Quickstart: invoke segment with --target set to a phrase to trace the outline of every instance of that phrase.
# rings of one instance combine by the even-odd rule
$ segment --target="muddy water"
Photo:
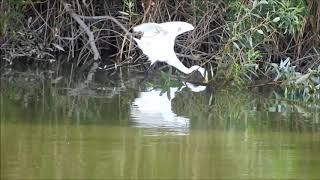
[[[44,81],[34,81],[32,86],[1,80],[1,179],[164,179],[273,179],[316,179],[320,177],[320,145],[319,104],[282,98],[273,92],[240,92],[233,90],[221,90],[215,91],[205,88],[188,86],[159,88],[149,87],[147,82],[139,83],[124,82],[106,86],[96,85],[85,91],[56,86]]]

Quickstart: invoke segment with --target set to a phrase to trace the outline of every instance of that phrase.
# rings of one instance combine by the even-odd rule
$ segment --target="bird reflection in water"
[[[152,88],[148,88],[145,92],[141,92],[137,98],[133,102],[131,108],[131,118],[135,125],[135,127],[146,128],[150,129],[152,134],[150,135],[168,134],[185,135],[189,133],[190,120],[189,118],[180,116],[176,114],[172,111],[172,107],[171,102],[175,97],[176,93],[182,93],[182,89],[187,88],[194,92],[200,92],[205,90],[207,86],[196,86],[190,83],[184,83],[183,87],[170,87],[167,93],[163,93],[162,89],[157,88],[157,89]]]

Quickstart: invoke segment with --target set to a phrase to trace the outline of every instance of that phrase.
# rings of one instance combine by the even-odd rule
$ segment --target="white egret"
[[[175,38],[179,35],[186,32],[194,29],[193,25],[189,24],[190,23],[175,21],[177,22],[153,23],[144,23],[137,26],[133,27],[133,32],[136,33],[141,34],[141,38],[134,38],[138,46],[142,51],[148,58],[152,65],[158,61],[165,62],[170,65],[176,68],[185,74],[189,74],[196,70],[200,72],[202,76],[206,78],[205,69],[201,67],[196,65],[189,68],[183,65],[183,64],[177,57],[174,51],[174,46]]]

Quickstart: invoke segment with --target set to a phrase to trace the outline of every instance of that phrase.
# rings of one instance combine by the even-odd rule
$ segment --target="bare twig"
[[[94,55],[94,60],[96,60],[100,59],[100,54],[97,48],[95,43],[95,39],[93,33],[90,29],[82,20],[78,14],[77,15],[71,7],[70,9],[70,4],[67,4],[64,0],[60,0],[66,10],[70,15],[80,26],[86,33],[87,34],[89,39],[89,43]]]
[[[78,16],[82,19],[89,20],[99,20],[103,19],[110,20],[117,24],[126,34],[130,36],[131,35],[132,35],[128,30],[126,27],[124,27],[122,23],[121,23],[115,18],[111,16],[107,16],[108,15],[104,16]]]

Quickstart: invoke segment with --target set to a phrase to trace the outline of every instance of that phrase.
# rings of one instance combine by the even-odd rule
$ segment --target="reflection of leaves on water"
[[[172,110],[177,115],[190,118],[192,127],[216,128],[221,129],[228,128],[245,129],[249,128],[255,130],[269,128],[273,128],[295,130],[305,130],[311,127],[317,131],[320,130],[320,97],[307,98],[300,93],[270,90],[256,93],[247,91],[231,90],[217,90],[213,92],[207,91],[200,93],[191,92],[186,88],[182,92],[183,82],[168,77],[167,81],[155,83],[150,82],[146,85],[154,89],[158,88],[159,95],[163,95],[167,92],[167,97],[171,100]],[[29,117],[43,116],[50,121],[50,117],[56,117],[67,116],[79,120],[76,122],[84,122],[97,121],[118,124],[123,124],[130,123],[129,114],[131,103],[140,91],[136,91],[138,84],[140,89],[145,89],[145,83],[141,84],[137,83],[139,81],[131,81],[124,80],[124,86],[117,85],[113,82],[109,84],[90,84],[90,91],[95,90],[94,94],[86,95],[80,93],[70,97],[70,88],[62,88],[58,86],[64,84],[67,78],[63,78],[57,85],[52,86],[51,81],[32,80],[33,78],[18,77],[13,78],[11,82],[8,77],[5,80],[1,79],[1,94],[3,98],[4,104],[10,104],[2,107],[10,109],[10,112],[17,112],[21,111],[21,107],[32,109],[27,112],[29,113],[35,112],[39,113]],[[172,94],[177,88],[180,92],[175,94],[174,99]],[[32,111],[33,108],[38,111]],[[99,88],[103,86],[103,90]],[[175,87],[173,90],[169,88]]]
[[[303,93],[303,92],[294,91],[289,93],[288,91],[282,92],[284,93],[273,91],[273,95],[272,93],[273,98],[271,99],[274,99],[268,110],[271,112],[275,112],[288,113],[296,112],[302,115],[307,118],[312,118],[312,117],[316,111],[320,109],[320,101],[315,101],[317,97],[311,98],[307,98]]]
[[[319,120],[320,116],[319,111],[320,109],[319,102],[307,103],[301,102],[301,101],[285,99],[284,96],[273,97],[273,93],[266,96],[262,96],[258,93],[228,90],[220,90],[213,93],[195,93],[187,91],[177,94],[172,103],[172,110],[178,115],[191,118],[191,127],[206,128],[230,128],[245,129],[249,128],[253,130],[272,128],[292,130],[306,130],[310,128],[319,132],[320,128]]]
[[[161,97],[164,93],[168,93],[167,94],[168,99],[171,99],[170,90],[171,89],[166,87],[163,89],[161,89],[160,95]]]
[[[171,88],[178,88],[177,92],[178,90],[179,92],[184,85],[184,83],[180,80],[176,79],[172,79],[172,75],[171,77],[172,71],[172,67],[171,69],[170,67],[169,72],[165,72],[161,71],[161,77],[164,82],[160,84],[158,82],[157,84],[149,82],[148,83],[147,85],[153,89],[160,89],[161,91],[159,95],[161,96],[166,93],[169,100],[170,98],[171,100]]]

